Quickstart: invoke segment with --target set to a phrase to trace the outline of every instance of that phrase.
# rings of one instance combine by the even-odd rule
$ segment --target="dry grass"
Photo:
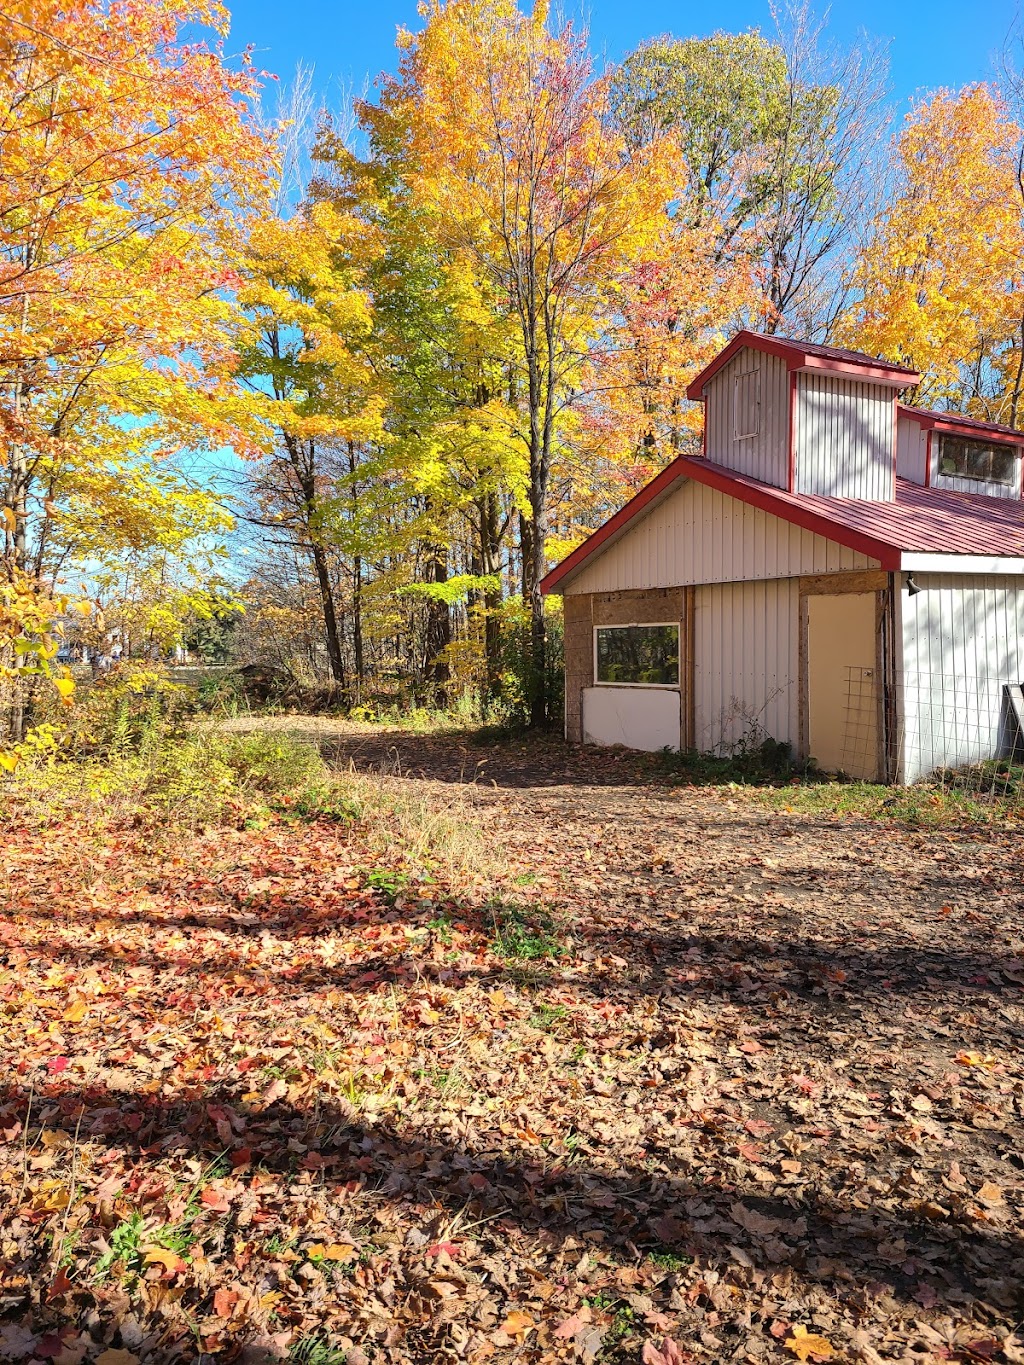
[[[409,862],[458,889],[497,887],[505,880],[505,860],[492,830],[496,809],[478,803],[473,786],[410,785],[404,778],[362,774],[352,770],[336,779],[340,791],[355,804],[366,841],[382,856],[393,855],[398,848]]]
[[[269,721],[199,725],[185,738],[164,739],[141,753],[26,765],[2,785],[6,817],[35,828],[54,826],[73,816],[99,829],[148,824],[163,837],[175,830],[192,832],[221,825],[253,829],[281,820],[312,821],[331,819],[358,825],[361,841],[383,862],[402,865],[411,876],[436,878],[461,891],[498,888],[503,881],[503,858],[492,831],[494,810],[479,803],[473,785],[411,784],[400,775],[400,765],[380,774],[359,773],[352,764],[338,771],[323,760],[316,727],[281,723],[289,717]]]

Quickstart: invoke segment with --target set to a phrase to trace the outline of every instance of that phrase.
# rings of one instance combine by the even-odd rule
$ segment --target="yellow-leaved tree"
[[[579,397],[588,353],[613,325],[624,278],[658,243],[672,180],[660,162],[658,142],[633,152],[610,119],[608,79],[594,70],[582,36],[569,25],[551,26],[543,3],[527,16],[510,0],[436,0],[427,8],[425,29],[406,38],[400,75],[384,96],[402,112],[409,139],[411,188],[431,208],[444,251],[482,281],[512,322],[513,386],[527,506],[521,519],[523,590],[531,612],[531,720],[542,724],[548,711],[545,684],[546,627],[540,581],[546,571],[553,474],[562,453],[561,434]]]
[[[326,201],[303,206],[293,217],[269,216],[254,224],[240,264],[244,277],[239,297],[245,312],[236,330],[236,375],[264,432],[264,453],[249,469],[248,521],[261,528],[273,528],[276,539],[309,563],[319,594],[332,681],[345,686],[339,587],[331,556],[339,484],[356,474],[357,452],[384,444],[384,378],[373,349],[373,307],[367,285],[369,272],[381,249],[374,226]],[[358,573],[353,588],[357,621],[361,607],[361,577]]]

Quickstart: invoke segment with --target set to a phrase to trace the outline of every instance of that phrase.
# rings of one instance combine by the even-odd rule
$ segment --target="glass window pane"
[[[597,682],[659,685],[679,685],[679,627],[675,624],[597,628]]]
[[[942,436],[940,450],[939,472],[947,476],[1010,485],[1016,482],[1016,451],[1013,447],[971,441],[956,437]]]

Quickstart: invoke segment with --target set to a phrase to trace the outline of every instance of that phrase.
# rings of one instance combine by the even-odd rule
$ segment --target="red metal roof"
[[[601,549],[619,537],[634,520],[669,492],[677,481],[691,478],[879,561],[883,570],[899,570],[903,553],[926,553],[996,557],[1024,557],[1024,502],[935,489],[897,478],[895,502],[883,502],[789,493],[702,458],[679,457],[541,581],[542,592],[549,593]]]
[[[706,383],[744,346],[778,355],[785,359],[789,371],[818,370],[851,375],[866,380],[897,385],[904,388],[914,386],[922,378],[919,372],[864,353],[743,330],[690,382],[685,393],[692,400],[701,400]]]
[[[960,414],[923,409],[900,403],[898,407],[899,413],[915,420],[923,427],[968,434],[989,435],[1024,446],[1024,433],[1011,427],[1000,424],[982,421]]]

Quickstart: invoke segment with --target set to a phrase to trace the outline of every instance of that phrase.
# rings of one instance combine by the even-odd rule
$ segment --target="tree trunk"
[[[548,719],[548,694],[546,668],[546,625],[543,597],[540,584],[546,569],[545,545],[546,537],[546,489],[537,497],[532,498],[533,512],[529,542],[529,558],[530,660],[531,670],[530,723],[533,728],[544,728]]]
[[[333,681],[343,688],[345,684],[344,659],[327,556],[323,546],[315,542],[310,546],[319,589],[323,614],[328,657]]]
[[[13,408],[14,430],[9,459],[9,480],[7,500],[14,517],[12,540],[13,565],[16,572],[25,573],[28,566],[28,504],[29,466],[20,430],[24,401],[26,396],[24,382],[19,368],[14,384],[14,399]],[[12,685],[12,696],[8,728],[10,741],[17,744],[24,740],[27,728],[25,678],[15,676]],[[23,335],[27,329],[27,298],[23,301],[21,330]],[[15,672],[25,664],[25,655],[15,653],[13,660]]]
[[[302,496],[302,521],[317,579],[323,615],[325,636],[332,679],[338,686],[345,686],[344,655],[327,553],[319,538],[317,524],[316,449],[314,441],[304,443],[288,433],[282,433],[284,444]]]
[[[434,703],[439,706],[447,705],[450,672],[445,653],[451,642],[452,634],[450,609],[446,602],[431,599],[428,603],[424,650],[424,675],[430,687]],[[447,552],[443,545],[435,544],[429,547],[429,555],[425,567],[425,582],[439,584],[445,583],[448,577]]]
[[[501,690],[501,638],[499,614],[502,600],[501,586],[499,580],[484,591],[484,633],[485,667],[484,704],[488,704],[498,700]],[[498,527],[499,513],[496,495],[488,492],[481,500],[479,509],[480,519],[481,571],[487,577],[498,579],[500,571],[498,552]]]
[[[362,626],[362,560],[360,556],[354,557],[353,602],[353,645],[356,682],[356,701],[361,701],[364,678],[364,652]]]

